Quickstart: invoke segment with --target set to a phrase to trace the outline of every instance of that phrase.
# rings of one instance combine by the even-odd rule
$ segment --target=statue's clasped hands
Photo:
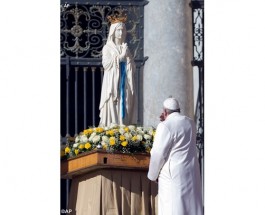
[[[125,60],[126,54],[128,47],[127,43],[122,43],[121,48],[121,53],[119,57],[120,61],[121,61]]]

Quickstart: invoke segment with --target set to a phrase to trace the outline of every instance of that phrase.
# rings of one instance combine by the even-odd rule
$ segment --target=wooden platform
[[[77,175],[83,174],[97,169],[108,168],[126,169],[130,169],[147,170],[149,166],[150,156],[149,154],[138,154],[130,155],[132,154],[114,153],[108,153],[103,150],[97,150],[95,151],[81,154],[74,158],[69,158],[71,159],[61,161],[61,178],[71,178]]]

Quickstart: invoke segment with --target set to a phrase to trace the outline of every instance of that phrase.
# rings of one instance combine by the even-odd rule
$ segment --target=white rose
[[[142,141],[142,136],[138,134],[137,136],[137,140]]]
[[[101,136],[97,135],[93,137],[92,142],[95,143],[99,142],[100,141],[100,137]]]
[[[145,134],[144,137],[146,140],[151,139],[151,136],[147,134]]]
[[[143,127],[137,127],[137,132],[142,135],[144,134]]]
[[[123,135],[125,132],[124,128],[120,128],[119,131],[119,133]]]
[[[96,132],[93,132],[90,136],[88,140],[91,141],[92,141],[93,137],[94,138],[96,134]]]
[[[73,143],[73,148],[77,148],[79,144],[80,143],[75,143],[74,145]]]
[[[76,143],[80,141],[80,137],[78,136],[76,136],[75,141]]]
[[[106,142],[107,144],[109,142],[109,138],[108,137],[104,135],[103,137],[102,135],[102,141]]]
[[[134,125],[130,125],[128,126],[129,130],[133,131],[131,130],[135,130],[135,126]]]
[[[153,135],[153,129],[151,128],[148,132],[149,135]]]
[[[131,140],[132,136],[132,134],[130,133],[125,133],[124,135],[125,137],[128,141]]]
[[[88,140],[87,136],[86,135],[82,135],[80,139],[80,140],[82,143],[86,143]]]

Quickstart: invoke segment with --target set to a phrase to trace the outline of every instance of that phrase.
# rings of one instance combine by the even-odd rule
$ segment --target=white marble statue
[[[107,42],[103,48],[102,53],[102,62],[104,70],[104,76],[102,86],[100,104],[99,108],[100,110],[100,126],[108,126],[112,123],[121,125],[137,124],[137,104],[135,80],[135,64],[133,59],[128,48],[127,43],[125,43],[126,32],[126,28],[124,23],[126,20],[126,18],[121,19],[116,17],[108,17],[111,23],[108,37]]]

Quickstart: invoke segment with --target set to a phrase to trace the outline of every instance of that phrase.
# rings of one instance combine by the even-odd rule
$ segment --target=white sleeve
[[[160,123],[157,128],[153,145],[151,152],[150,151],[151,155],[150,161],[148,174],[147,176],[150,180],[155,181],[158,177],[159,173],[165,162],[172,144],[171,137],[170,133],[168,129],[164,124],[165,123]]]

